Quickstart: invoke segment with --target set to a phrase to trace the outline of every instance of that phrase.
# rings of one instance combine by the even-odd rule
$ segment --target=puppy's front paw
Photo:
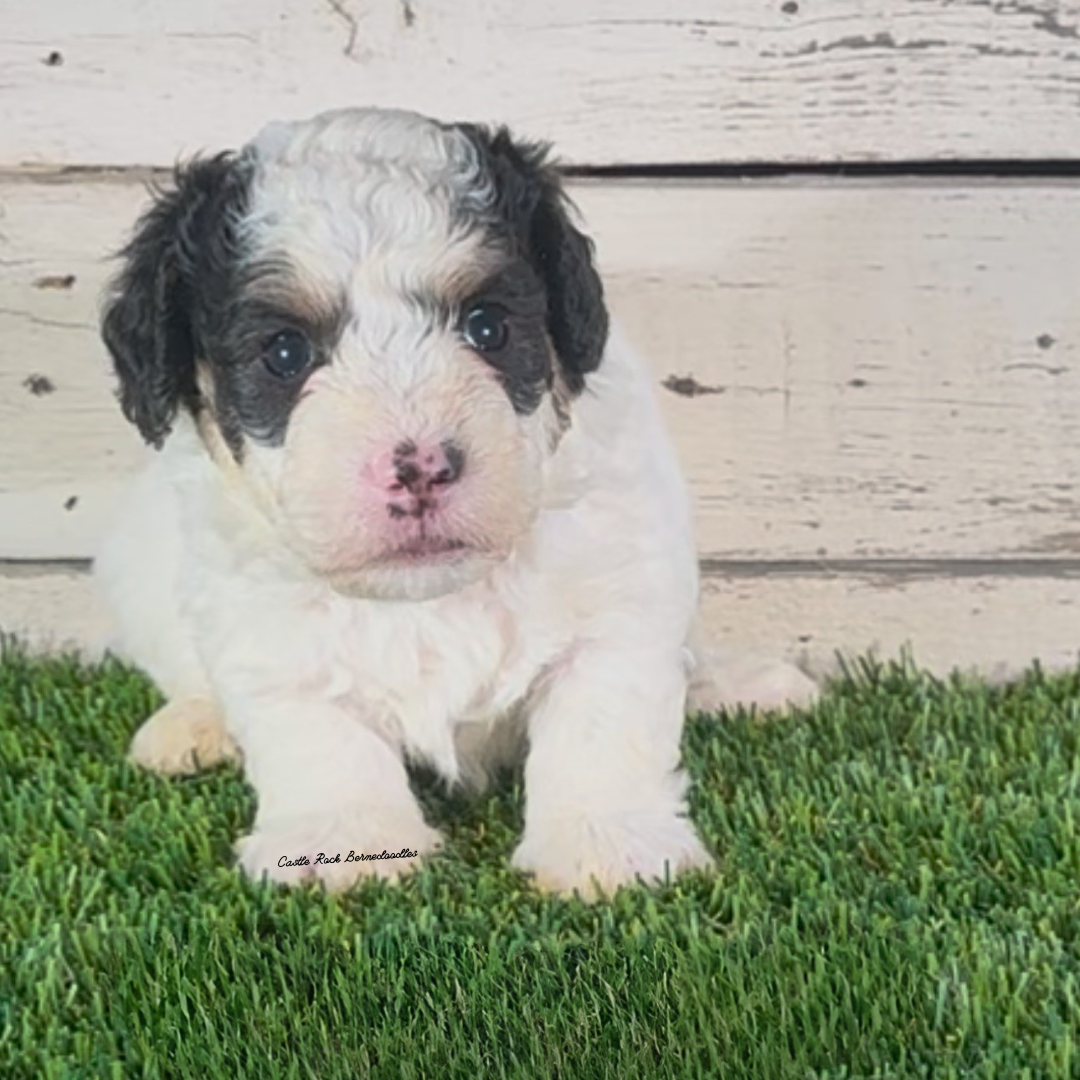
[[[697,658],[697,665],[690,682],[687,708],[692,712],[715,712],[738,706],[755,707],[762,711],[782,711],[811,706],[819,697],[819,688],[813,680],[792,664],[748,656],[736,657],[721,657],[706,652]]]
[[[215,703],[205,698],[191,697],[170,701],[150,717],[137,731],[130,746],[128,757],[130,761],[152,771],[167,775],[188,775],[224,762],[240,763],[242,757],[239,747],[227,732],[220,711]]]
[[[331,892],[343,891],[365,876],[394,880],[415,870],[423,856],[436,850],[441,840],[438,832],[427,825],[418,811],[398,812],[376,807],[279,819],[262,823],[248,836],[237,842],[239,865],[248,876],[257,880],[264,876],[275,882],[295,884],[316,878]]]
[[[577,891],[584,899],[594,900],[640,878],[647,882],[663,879],[667,871],[672,878],[685,870],[710,867],[713,862],[687,819],[675,814],[645,813],[567,816],[527,825],[524,837],[512,860],[514,866],[533,875],[537,886],[546,891],[568,894]]]

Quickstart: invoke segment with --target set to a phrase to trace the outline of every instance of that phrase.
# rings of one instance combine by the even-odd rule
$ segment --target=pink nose
[[[375,481],[387,497],[386,509],[392,518],[423,517],[437,508],[439,496],[459,479],[464,471],[465,455],[461,448],[452,441],[448,440],[440,443],[418,444],[412,441],[403,442],[374,466]]]
[[[412,495],[421,496],[428,494],[433,488],[444,487],[454,483],[461,476],[464,466],[464,453],[453,441],[446,441],[440,444],[419,447],[413,442],[402,443],[395,449],[392,461],[392,478],[387,486],[390,492],[405,491]]]

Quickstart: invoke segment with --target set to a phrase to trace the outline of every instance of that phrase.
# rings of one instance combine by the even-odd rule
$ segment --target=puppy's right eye
[[[311,363],[313,352],[311,342],[303,332],[293,329],[285,329],[272,337],[263,352],[263,362],[272,375],[282,379],[292,379],[303,373]]]
[[[509,328],[506,309],[496,303],[480,303],[473,306],[466,314],[462,323],[462,332],[467,343],[478,352],[485,353],[497,352],[506,346],[509,336]]]

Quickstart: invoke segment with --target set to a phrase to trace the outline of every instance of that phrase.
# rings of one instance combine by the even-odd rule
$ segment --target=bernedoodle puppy
[[[610,324],[589,241],[579,230],[544,148],[477,125],[441,123],[401,111],[341,110],[301,123],[273,123],[243,150],[186,164],[140,220],[104,312],[103,333],[119,378],[123,412],[159,452],[138,481],[102,548],[95,571],[117,623],[116,649],[149,672],[168,700],[134,737],[133,760],[167,774],[240,759],[259,799],[253,830],[238,846],[245,872],[287,882],[315,875],[333,890],[369,873],[396,877],[439,846],[410,789],[406,761],[426,762],[449,781],[481,786],[494,767],[525,755],[526,826],[512,861],[545,888],[589,895],[711,863],[687,816],[679,743],[687,703],[702,708],[742,701],[768,707],[808,701],[814,684],[788,664],[699,662],[692,639],[698,583],[689,501],[644,367]]]

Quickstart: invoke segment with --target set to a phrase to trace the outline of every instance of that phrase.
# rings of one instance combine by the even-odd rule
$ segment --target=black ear
[[[548,295],[549,333],[563,367],[566,384],[575,394],[583,388],[585,375],[599,367],[607,339],[609,322],[601,280],[594,266],[592,242],[577,229],[571,216],[577,212],[563,190],[557,168],[549,161],[549,148],[543,144],[516,141],[504,127],[494,130],[471,124],[458,125],[478,150],[481,166],[493,183],[496,197],[495,211],[542,279]]]
[[[172,187],[154,192],[154,201],[136,225],[135,234],[121,254],[125,265],[113,284],[103,315],[102,334],[120,383],[119,394],[124,415],[135,424],[146,441],[160,448],[181,406],[196,411],[199,401],[194,370],[205,314],[199,310],[200,294],[213,293],[214,274],[235,263],[235,223],[246,204],[246,171],[232,154],[224,154],[177,168]]]

